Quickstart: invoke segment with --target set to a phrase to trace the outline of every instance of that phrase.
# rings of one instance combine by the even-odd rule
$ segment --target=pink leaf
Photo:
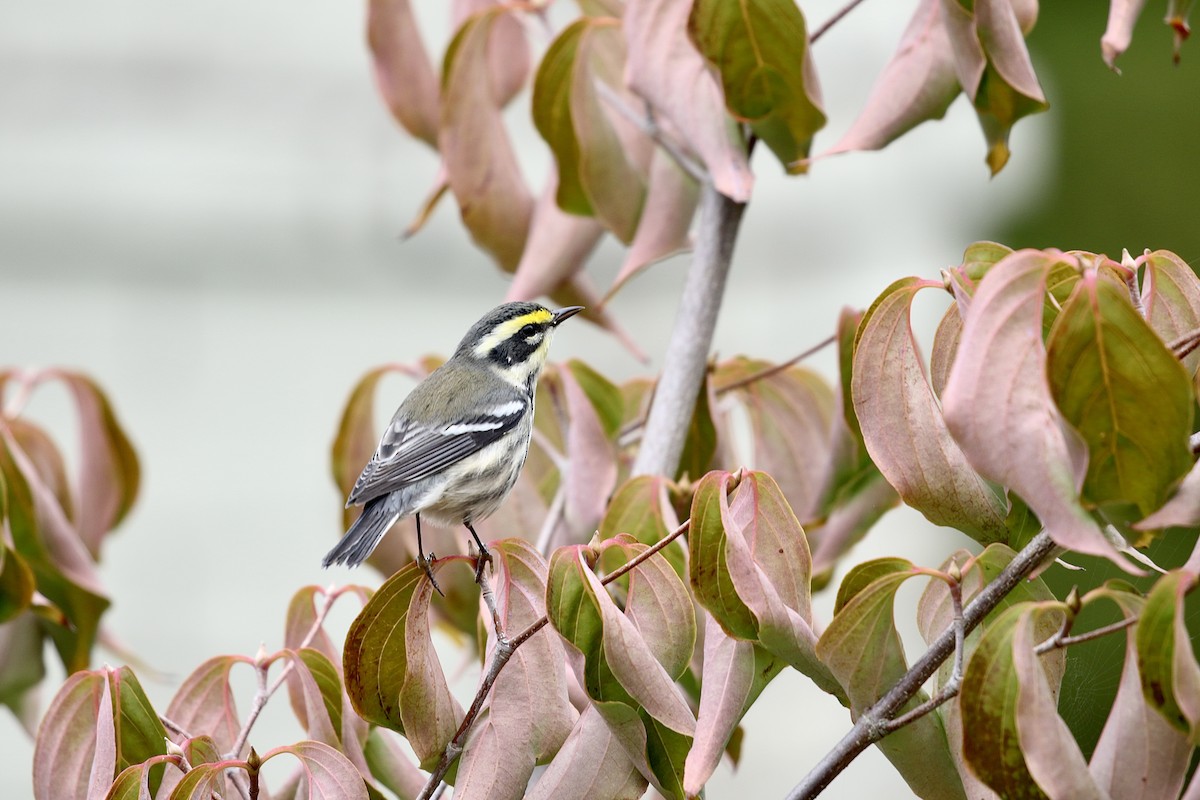
[[[529,44],[522,24],[514,15],[508,14],[497,19],[487,46],[488,67],[487,72],[493,96],[501,107],[506,106],[524,86],[529,74],[530,64]],[[501,4],[495,0],[454,0],[452,11],[452,25],[455,30],[459,29],[468,18],[478,13],[494,8]]]
[[[1109,14],[1106,29],[1101,39],[1102,56],[1106,65],[1116,71],[1115,60],[1129,48],[1135,26],[1146,0],[1110,0]]]
[[[392,115],[411,134],[436,148],[439,111],[438,88],[437,81],[408,0],[369,0],[367,14],[367,39],[372,55],[377,86]]]
[[[357,768],[340,753],[328,745],[313,741],[302,741],[292,745],[273,749],[262,757],[263,763],[283,753],[290,753],[300,760],[303,771],[303,779],[294,800],[368,800],[369,795],[363,779]]]
[[[852,394],[864,441],[872,460],[908,505],[922,512],[932,523],[958,528],[983,544],[1007,538],[1005,504],[972,468],[947,429],[918,351],[910,320],[912,300],[921,288],[941,288],[940,282],[902,279],[887,289],[872,306],[862,321],[854,354]]]
[[[481,12],[469,18],[459,30],[448,49],[442,82],[442,104],[438,143],[446,167],[450,185],[459,203],[461,216],[474,241],[492,256],[502,269],[511,273],[516,267],[524,250],[533,210],[533,200],[523,178],[500,112],[502,98],[495,95],[489,56],[491,34],[498,20],[506,18],[509,10],[498,7]]]
[[[645,793],[647,781],[638,771],[595,706],[587,704],[568,737],[527,796],[527,800],[639,800]]]
[[[562,384],[569,418],[567,433],[567,453],[569,460],[565,477],[566,489],[564,516],[572,536],[586,538],[595,531],[603,514],[609,496],[615,488],[617,479],[616,446],[606,435],[595,408],[569,368],[558,372]]]
[[[1052,399],[1046,373],[1046,351],[1042,339],[1042,314],[1047,275],[1063,258],[1057,255],[1022,249],[1000,261],[983,277],[965,320],[960,347],[942,398],[945,422],[973,466],[985,477],[1007,486],[1023,498],[1058,544],[1082,552],[1105,556],[1124,566],[1123,561],[1079,501],[1078,492],[1086,471],[1086,454],[1077,434],[1067,426]]]
[[[703,675],[695,739],[685,762],[684,787],[688,796],[697,795],[713,773],[724,752],[727,743],[743,714],[752,695],[755,665],[754,645],[728,636],[710,615],[705,615]]]
[[[1163,249],[1148,254],[1141,259],[1145,264],[1147,285],[1143,298],[1148,322],[1164,342],[1169,344],[1173,341],[1200,329],[1200,279],[1192,269],[1175,254]],[[1183,360],[1190,374],[1194,374],[1200,365],[1200,349],[1187,355]]]
[[[488,715],[466,744],[455,785],[456,796],[494,798],[521,797],[536,764],[557,751],[570,732],[577,714],[568,701],[565,668],[565,656],[560,639],[549,629],[537,633],[516,651],[496,680],[489,698]],[[544,597],[547,569],[545,561],[528,542],[517,538],[493,542],[495,598],[505,632],[511,638],[539,619],[545,612]],[[490,613],[482,613],[488,641],[485,663],[489,663],[497,643]]]
[[[605,230],[595,218],[566,213],[560,209],[555,199],[558,188],[557,172],[552,168],[534,211],[528,241],[505,298],[506,301],[530,300],[549,294],[582,269]]]
[[[242,663],[253,665],[253,661],[246,656],[228,655],[214,657],[205,662],[186,679],[167,708],[166,716],[183,729],[195,733],[209,734],[223,752],[227,752],[233,746],[241,727],[229,678],[230,671],[235,664]]]
[[[1200,524],[1200,462],[1189,471],[1172,497],[1159,509],[1133,526],[1140,530],[1155,530],[1175,526],[1190,526]]]
[[[632,278],[654,263],[690,249],[691,243],[688,233],[698,200],[698,184],[679,167],[665,152],[657,150],[652,157],[648,191],[644,209],[631,245],[613,283],[604,299],[605,304]]]
[[[1185,735],[1171,726],[1163,716],[1148,706],[1144,698],[1138,665],[1135,626],[1130,626],[1126,631],[1126,651],[1116,697],[1092,756],[1088,769],[1096,784],[1111,797],[1132,800],[1149,800],[1178,797],[1186,777],[1191,751]],[[1103,596],[1120,606],[1125,618],[1136,617],[1145,604],[1144,597],[1109,583],[1084,596],[1084,606]]]
[[[956,75],[953,50],[942,21],[939,0],[921,0],[901,37],[899,47],[876,81],[862,111],[850,128],[823,156],[858,150],[879,150],[923,121],[942,118],[950,104],[961,91]]]
[[[1057,712],[1057,686],[1052,688],[1043,669],[1041,657],[1034,652],[1034,648],[1040,641],[1035,632],[1037,618],[1043,613],[1051,613],[1049,607],[1041,608],[1035,606],[1029,612],[1021,614],[1013,632],[1011,657],[1018,682],[1015,713],[1020,746],[1027,768],[1040,787],[1052,798],[1068,798],[1103,797],[1102,793],[1092,780],[1085,761],[1072,733]]]
[[[656,120],[669,136],[682,144],[705,164],[717,189],[727,197],[740,202],[749,201],[754,180],[740,133],[726,113],[723,92],[703,58],[688,38],[687,25],[692,5],[691,0],[629,0],[623,22],[627,45],[625,83],[653,107]]]
[[[45,715],[39,727],[33,762],[32,783],[35,800],[52,800],[87,797],[98,769],[95,763],[101,735],[97,722],[98,709],[107,703],[109,718],[107,737],[112,737],[111,710],[107,677],[102,673],[84,671],[71,675],[60,689]],[[109,751],[108,778],[112,780],[115,767],[115,742],[110,741],[105,749]]]

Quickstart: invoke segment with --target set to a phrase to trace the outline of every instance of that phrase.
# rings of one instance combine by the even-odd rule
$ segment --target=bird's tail
[[[362,563],[376,547],[382,537],[400,515],[386,506],[386,496],[368,502],[358,518],[337,544],[327,553],[322,562],[322,567],[328,567],[333,564],[345,564],[351,567],[355,567]]]

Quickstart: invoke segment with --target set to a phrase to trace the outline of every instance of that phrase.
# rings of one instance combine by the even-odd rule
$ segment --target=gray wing
[[[514,401],[493,408],[489,411],[448,426],[433,428],[403,419],[396,419],[388,426],[374,455],[363,470],[349,496],[346,506],[359,505],[428,477],[483,449],[516,428],[525,412],[527,400]]]

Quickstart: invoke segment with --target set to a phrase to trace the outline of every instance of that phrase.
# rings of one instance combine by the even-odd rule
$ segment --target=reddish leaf
[[[493,27],[510,12],[505,8],[491,8],[469,18],[460,28],[446,53],[441,86],[442,100],[438,145],[443,157],[451,188],[458,200],[463,221],[476,244],[489,253],[503,270],[512,272],[520,261],[532,217],[533,201],[521,173],[500,113],[503,98],[496,96],[492,83],[489,47]]]
[[[229,680],[230,671],[235,664],[241,663],[253,665],[253,660],[244,656],[228,655],[214,657],[206,661],[186,679],[167,708],[166,716],[183,729],[196,734],[202,733],[211,736],[222,752],[228,752],[232,747],[240,730],[241,722],[237,713],[234,696]]]
[[[598,411],[580,385],[572,371],[568,369],[559,372],[569,418],[567,430],[567,453],[570,461],[564,478],[566,490],[564,516],[570,535],[576,540],[587,537],[596,530],[617,480],[616,444],[607,436]]]
[[[1069,428],[1054,403],[1046,375],[1046,351],[1042,341],[1042,310],[1048,273],[1063,261],[1060,256],[1024,249],[1004,258],[985,275],[971,303],[958,353],[942,398],[945,422],[976,471],[1016,492],[1029,505],[1058,544],[1077,551],[1105,556],[1125,565],[1092,518],[1080,505],[1077,494],[1086,470],[1086,453],[1076,433]]]
[[[1106,29],[1101,40],[1101,49],[1104,62],[1111,68],[1116,70],[1115,61],[1130,45],[1134,27],[1146,0],[1110,0],[1109,16]]]
[[[699,187],[696,181],[685,173],[674,160],[663,151],[657,150],[651,160],[649,183],[645,204],[634,238],[613,282],[603,300],[605,304],[630,280],[649,266],[691,248],[689,229],[698,201]]]
[[[691,0],[629,0],[623,22],[628,51],[624,82],[652,106],[656,120],[669,136],[703,161],[717,189],[726,196],[738,202],[748,202],[755,178],[749,167],[745,144],[737,127],[725,112],[723,91],[700,54],[687,36],[687,22],[692,6]]]
[[[534,210],[528,241],[505,297],[505,301],[530,300],[549,294],[582,269],[604,232],[603,227],[593,218],[565,212],[560,209],[555,198],[558,191],[558,173],[552,169]]]
[[[522,23],[515,15],[507,14],[496,19],[487,48],[488,65],[487,74],[493,96],[501,107],[506,106],[520,91],[524,86],[529,74],[530,62],[529,46]],[[452,8],[452,27],[457,31],[472,15],[492,9],[501,4],[498,0],[454,0]]]
[[[782,660],[754,644],[729,637],[710,615],[705,615],[703,674],[695,740],[685,762],[684,787],[689,796],[697,795],[713,773],[740,720],[764,688],[786,666]]]
[[[568,701],[565,668],[565,656],[560,640],[547,629],[531,636],[514,654],[496,680],[489,698],[487,717],[475,728],[462,756],[455,785],[456,797],[522,798],[535,764],[551,757],[567,737],[578,714]],[[543,616],[547,567],[544,560],[529,543],[517,538],[493,543],[495,596],[505,634],[512,638]],[[482,613],[488,639],[486,664],[497,644],[491,615]]]
[[[71,494],[71,488],[62,454],[50,436],[40,427],[21,418],[5,420],[19,448],[28,456],[41,480],[51,491],[68,518],[74,518],[75,512]]]
[[[929,381],[934,392],[939,398],[943,394],[960,342],[963,325],[962,318],[957,305],[952,304],[947,309],[936,330],[930,356]]]
[[[954,51],[958,81],[973,104],[989,146],[987,161],[993,175],[1003,168],[1009,157],[1008,138],[1012,125],[1024,116],[1046,110],[1048,106],[1033,69],[1023,36],[1032,26],[1036,16],[1036,5],[1014,4],[1008,0],[978,0],[972,4],[957,0],[943,0],[943,21]]]
[[[374,72],[378,89],[396,120],[412,135],[436,148],[439,111],[438,88],[437,81],[408,0],[369,0],[367,14],[367,41],[373,57]]]
[[[288,753],[299,759],[303,772],[300,789],[295,796],[296,800],[368,800],[369,796],[363,779],[357,768],[340,753],[330,746],[315,741],[302,741],[293,745],[276,748],[263,755],[263,763],[281,754]]]
[[[1161,508],[1134,525],[1138,530],[1156,530],[1176,526],[1184,527],[1200,524],[1200,464],[1194,465],[1184,478],[1174,494]]]
[[[961,90],[956,74],[953,48],[943,24],[940,0],[921,0],[901,37],[898,48],[877,79],[861,112],[853,124],[831,148],[821,156],[859,150],[879,150],[925,120],[940,119]]]
[[[1146,288],[1143,295],[1147,321],[1162,340],[1168,344],[1187,334],[1200,330],[1200,278],[1183,260],[1169,251],[1159,250],[1144,256],[1138,260],[1144,262],[1146,269]],[[1196,350],[1184,357],[1183,361],[1190,374],[1194,374],[1200,365],[1200,350]]]
[[[1200,736],[1200,671],[1186,624],[1183,605],[1184,595],[1196,585],[1196,575],[1177,569],[1160,578],[1149,594],[1136,628],[1136,638],[1142,687],[1146,702],[1167,720],[1175,728],[1187,734],[1192,743]]]
[[[549,765],[526,796],[528,800],[637,800],[643,797],[647,783],[616,739],[612,731],[594,706],[589,704],[580,715],[570,734]]]
[[[1120,682],[1113,705],[1089,763],[1089,772],[1100,789],[1116,799],[1141,800],[1180,796],[1192,752],[1185,736],[1149,707],[1144,699],[1139,672],[1135,626],[1126,629],[1126,649]],[[1115,580],[1110,582],[1086,594],[1082,600],[1085,607],[1101,599],[1109,599],[1120,608],[1124,618],[1137,617],[1144,605],[1144,598]]]
[[[44,640],[40,621],[34,612],[30,611],[17,616],[0,626],[0,703],[8,707],[31,738],[35,736],[41,712],[36,696],[29,691],[40,684],[45,676],[44,651]]]
[[[343,656],[343,667],[347,692],[358,714],[370,722],[400,732],[406,736],[423,766],[437,759],[454,734],[463,715],[462,709],[450,693],[444,675],[430,639],[428,609],[432,586],[419,566],[410,562],[379,588],[356,618],[347,634]],[[448,561],[466,560],[457,557],[435,561],[432,568],[436,573]]]

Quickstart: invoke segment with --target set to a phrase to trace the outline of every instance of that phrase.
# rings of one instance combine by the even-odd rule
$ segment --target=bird
[[[421,517],[443,526],[465,525],[479,549],[476,570],[477,582],[491,556],[473,526],[495,511],[515,484],[527,455],[533,428],[535,390],[556,328],[584,308],[574,305],[553,311],[535,302],[507,302],[489,311],[469,329],[450,358],[421,381],[401,403],[347,498],[346,507],[363,506],[363,512],[322,560],[323,568],[340,563],[354,568],[365,560],[397,519],[415,516],[419,564],[440,594],[421,540]]]

